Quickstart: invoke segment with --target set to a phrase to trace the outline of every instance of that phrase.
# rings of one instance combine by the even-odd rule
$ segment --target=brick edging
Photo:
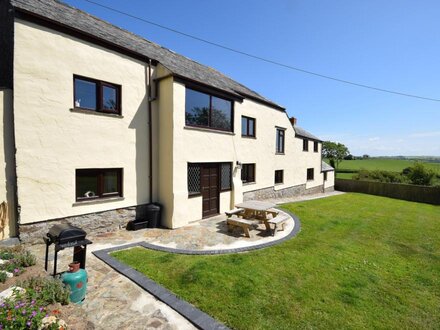
[[[236,253],[260,249],[279,244],[292,238],[300,231],[301,224],[299,219],[293,214],[285,210],[281,210],[291,216],[294,220],[294,227],[288,235],[278,240],[252,246],[232,249],[216,250],[193,250],[175,249],[159,246],[144,242],[132,243],[120,246],[100,250],[91,252],[97,257],[118,272],[131,280],[158,299],[179,313],[199,329],[212,329],[225,330],[229,328],[224,325],[191,304],[179,298],[170,291],[149,278],[143,274],[120,262],[111,256],[110,253],[138,246],[164,252],[194,255],[210,255]]]

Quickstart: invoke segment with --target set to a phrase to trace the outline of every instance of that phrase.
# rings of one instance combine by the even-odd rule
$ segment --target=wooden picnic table
[[[250,201],[246,201],[235,205],[235,206],[244,210],[243,218],[247,219],[254,218],[259,220],[263,222],[265,226],[267,231],[271,230],[268,220],[269,221],[268,215],[271,214],[273,218],[279,213],[276,211],[269,211],[276,205],[273,203],[261,201],[251,200]]]
[[[245,209],[252,209],[258,211],[266,211],[276,206],[275,205],[274,203],[273,203],[261,201],[251,200],[250,201],[246,201],[235,205],[237,207]]]
[[[250,237],[249,229],[253,227],[255,221],[263,222],[268,232],[272,231],[273,237],[276,233],[279,226],[284,230],[285,223],[289,219],[284,215],[280,215],[278,211],[272,209],[276,205],[272,203],[252,200],[241,203],[235,205],[236,209],[225,212],[228,216],[227,223],[229,232],[235,226],[243,228],[244,232],[247,237]],[[270,223],[275,227],[271,231]]]

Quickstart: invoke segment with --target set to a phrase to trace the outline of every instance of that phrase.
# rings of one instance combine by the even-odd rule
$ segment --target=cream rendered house
[[[202,65],[81,11],[53,0],[9,0],[0,3],[1,50],[0,73],[0,110],[3,135],[0,158],[4,168],[0,176],[0,204],[3,200],[9,207],[3,230],[5,237],[19,236],[24,241],[39,240],[54,223],[68,222],[94,232],[113,230],[124,226],[130,220],[141,217],[147,204],[158,201],[162,206],[162,226],[176,228],[197,220],[224,212],[243,200],[291,196],[334,189],[333,169],[321,163],[321,141],[297,126],[293,119],[288,118],[285,109],[211,68]]]

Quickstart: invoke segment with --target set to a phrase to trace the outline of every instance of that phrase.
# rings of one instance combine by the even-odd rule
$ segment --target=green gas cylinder
[[[70,264],[69,265],[69,270],[61,275],[62,282],[69,286],[71,291],[70,296],[70,301],[77,304],[81,304],[85,298],[87,287],[87,272],[83,269],[80,268],[80,262],[75,262]]]

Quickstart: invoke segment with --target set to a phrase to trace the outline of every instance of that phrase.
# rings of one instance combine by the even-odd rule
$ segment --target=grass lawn
[[[440,207],[361,194],[345,194],[324,199],[283,205],[287,209],[298,215],[302,223],[302,229],[298,236],[280,245],[253,252],[229,255],[209,256],[193,256],[172,254],[139,248],[112,253],[116,258],[141,272],[230,327],[237,329],[283,329],[306,328],[334,329],[339,328],[422,329],[440,329]]]

